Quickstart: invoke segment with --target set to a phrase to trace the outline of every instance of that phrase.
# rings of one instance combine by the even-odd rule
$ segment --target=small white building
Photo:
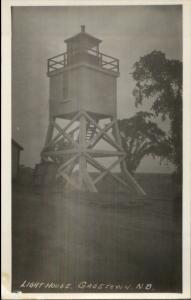
[[[17,143],[13,138],[12,141],[12,179],[15,180],[17,178],[19,170],[20,158],[20,151],[24,150],[22,146]]]

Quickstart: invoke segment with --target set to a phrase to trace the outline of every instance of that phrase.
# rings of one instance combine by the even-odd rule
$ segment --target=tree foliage
[[[126,157],[126,164],[128,169],[131,173],[135,172],[141,161],[145,156],[150,155],[154,157],[160,157],[161,160],[165,159],[169,150],[169,144],[165,132],[158,127],[156,123],[152,121],[153,117],[153,113],[143,112],[141,111],[132,117],[127,119],[120,120],[118,121],[120,134],[122,141],[122,145],[127,154]]]
[[[133,94],[135,97],[135,102],[136,106],[142,104],[144,99],[150,100],[152,104],[151,109],[155,116],[160,116],[164,121],[167,117],[170,121],[170,125],[169,140],[170,150],[167,157],[177,167],[177,171],[181,173],[182,157],[182,62],[175,60],[171,60],[166,58],[165,54],[159,51],[154,51],[149,54],[141,57],[139,61],[134,64],[132,76],[136,82],[136,85]]]

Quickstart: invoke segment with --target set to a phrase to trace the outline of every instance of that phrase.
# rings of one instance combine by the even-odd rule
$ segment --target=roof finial
[[[84,34],[85,30],[85,25],[81,25],[81,32],[83,32]]]

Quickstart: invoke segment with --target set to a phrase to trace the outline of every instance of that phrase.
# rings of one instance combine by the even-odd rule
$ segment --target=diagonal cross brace
[[[77,154],[63,164],[58,168],[58,172],[59,172],[63,170],[74,161],[80,156]]]
[[[122,179],[117,176],[117,175],[112,173],[104,167],[89,155],[87,153],[86,155],[87,159],[92,166],[96,167],[98,170],[105,171],[107,170],[107,173],[111,175],[114,179],[118,181],[127,188],[130,189],[130,188],[129,184]]]
[[[75,142],[70,135],[65,132],[66,131],[62,129],[59,125],[55,123],[54,125],[57,130],[58,130],[61,135],[62,135],[72,143],[70,144],[72,144],[78,148],[78,143]]]
[[[72,186],[76,189],[80,190],[81,188],[81,186],[73,180],[72,181],[72,177],[71,179],[64,171],[61,171],[60,177],[61,176]]]
[[[119,163],[121,162],[123,158],[120,158],[118,159],[110,165],[111,166],[107,168],[109,169],[107,169],[95,178],[93,182],[96,184],[98,182],[106,176],[117,164],[121,164]]]
[[[105,127],[106,128],[101,129],[101,127],[99,128],[97,123],[95,122],[97,125],[97,129],[98,127],[99,131],[94,138],[89,141],[88,146],[89,148],[89,146],[93,147],[100,139],[103,136],[101,135],[106,135],[108,138],[108,136],[106,132],[113,126],[114,122],[113,120],[112,122]]]
[[[64,132],[65,133],[70,126],[80,117],[81,113],[79,112],[80,113],[76,113],[78,114],[74,116],[74,118],[61,130],[63,131],[62,133],[60,132],[50,141],[46,143],[43,151],[45,150],[53,144],[54,144],[59,137],[63,135],[63,133]],[[54,127],[55,123],[55,121],[53,121],[51,122],[53,127]],[[69,134],[72,132],[68,133]]]
[[[93,123],[100,132],[94,137],[92,142],[92,140],[89,141],[88,146],[89,147],[93,147],[99,140],[100,139],[104,136],[104,139],[109,143],[116,148],[121,151],[122,150],[121,146],[116,143],[107,133],[106,131],[107,131],[115,124],[115,120],[114,120],[104,128],[101,128],[94,119],[85,112],[83,112],[84,116],[92,123]]]

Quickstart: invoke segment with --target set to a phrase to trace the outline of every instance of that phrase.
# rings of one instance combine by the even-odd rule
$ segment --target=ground
[[[97,194],[85,193],[67,193],[62,189],[34,187],[31,182],[13,184],[13,195],[12,199],[13,217],[12,227],[13,239],[13,278],[12,285],[13,291],[34,292],[142,292],[181,292],[181,199],[175,191],[176,190],[169,176],[148,174],[149,175],[136,175],[139,181],[145,189],[148,195],[146,199],[137,198],[116,190],[112,191],[112,185],[104,184],[107,192],[103,191]]]

